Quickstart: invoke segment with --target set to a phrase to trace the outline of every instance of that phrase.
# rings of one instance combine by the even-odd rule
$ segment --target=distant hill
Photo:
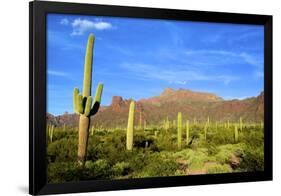
[[[159,124],[168,117],[171,120],[176,120],[177,114],[178,112],[182,112],[183,118],[184,120],[188,119],[192,122],[195,117],[197,121],[205,121],[209,115],[211,121],[217,121],[224,122],[228,120],[233,122],[238,120],[241,116],[246,122],[258,122],[262,120],[264,115],[264,93],[262,92],[257,97],[253,97],[242,100],[224,100],[220,97],[214,94],[181,89],[176,90],[169,88],[167,88],[158,96],[153,97],[136,101],[135,121],[137,125],[146,121],[146,125],[153,124]],[[111,105],[106,107],[101,107],[98,113],[93,118],[94,125],[106,127],[126,127],[128,115],[129,105],[131,100],[126,100],[119,96],[113,96]],[[58,125],[66,124],[70,126],[78,126],[79,115],[66,113],[62,115],[56,116],[47,113],[47,118],[48,122]]]

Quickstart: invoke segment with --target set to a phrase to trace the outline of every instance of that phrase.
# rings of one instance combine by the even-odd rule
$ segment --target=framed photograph
[[[133,7],[34,1],[29,3],[30,15],[30,172],[30,194],[49,194],[180,186],[272,180],[272,16],[261,15]]]

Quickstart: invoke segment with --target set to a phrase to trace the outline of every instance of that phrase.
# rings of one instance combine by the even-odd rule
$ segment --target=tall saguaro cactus
[[[131,151],[133,147],[133,137],[134,121],[134,116],[135,106],[135,102],[133,101],[131,101],[129,110],[128,123],[127,127],[127,131],[126,146],[127,150]]]
[[[181,149],[182,141],[182,113],[180,112],[178,112],[178,116],[177,129],[177,135],[178,149]]]
[[[90,117],[96,114],[98,111],[101,101],[102,92],[103,88],[103,84],[99,82],[94,99],[94,101],[91,95],[92,77],[92,59],[93,55],[94,35],[90,33],[88,40],[86,51],[84,69],[83,92],[83,94],[79,94],[78,88],[74,88],[73,95],[73,102],[75,114],[76,113],[80,115],[79,124],[79,129],[78,152],[78,164],[83,166],[85,162],[87,150],[88,140],[89,135]]]

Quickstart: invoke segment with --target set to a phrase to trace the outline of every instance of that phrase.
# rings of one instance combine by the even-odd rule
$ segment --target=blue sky
[[[95,35],[93,66],[93,84],[92,93],[94,93],[98,82],[104,83],[104,88],[101,105],[110,105],[112,96],[117,95],[126,99],[131,98],[136,100],[158,95],[167,87],[178,89],[183,88],[198,91],[211,92],[226,99],[231,99],[235,98],[242,99],[247,97],[256,96],[263,90],[263,26],[196,22],[192,22],[168,20],[156,20],[76,15],[48,14],[47,19],[47,112],[57,115],[66,112],[73,113],[72,98],[73,87],[78,87],[82,91],[84,58],[87,39],[90,32]]]

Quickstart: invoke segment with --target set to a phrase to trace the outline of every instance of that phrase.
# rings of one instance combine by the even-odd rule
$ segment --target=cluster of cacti
[[[182,143],[182,113],[180,112],[178,112],[177,125],[177,137],[178,149],[181,149]]]
[[[126,145],[126,149],[130,151],[133,149],[133,140],[134,124],[134,116],[135,106],[135,102],[133,101],[131,101],[129,110],[128,121],[127,130]]]
[[[187,119],[186,124],[186,144],[190,143],[189,142],[189,122]]]
[[[48,135],[50,143],[52,143],[53,139],[54,129],[54,125],[49,125],[47,129],[48,131]]]
[[[97,113],[100,105],[102,92],[103,88],[103,84],[99,83],[95,93],[94,101],[91,96],[92,76],[92,62],[93,52],[94,38],[93,34],[90,34],[87,45],[85,58],[84,71],[83,94],[79,94],[78,88],[74,88],[73,95],[73,101],[74,109],[75,113],[80,114],[79,125],[79,130],[78,153],[78,161],[79,165],[84,165],[86,157],[88,140],[89,132],[90,121],[90,117]]]

